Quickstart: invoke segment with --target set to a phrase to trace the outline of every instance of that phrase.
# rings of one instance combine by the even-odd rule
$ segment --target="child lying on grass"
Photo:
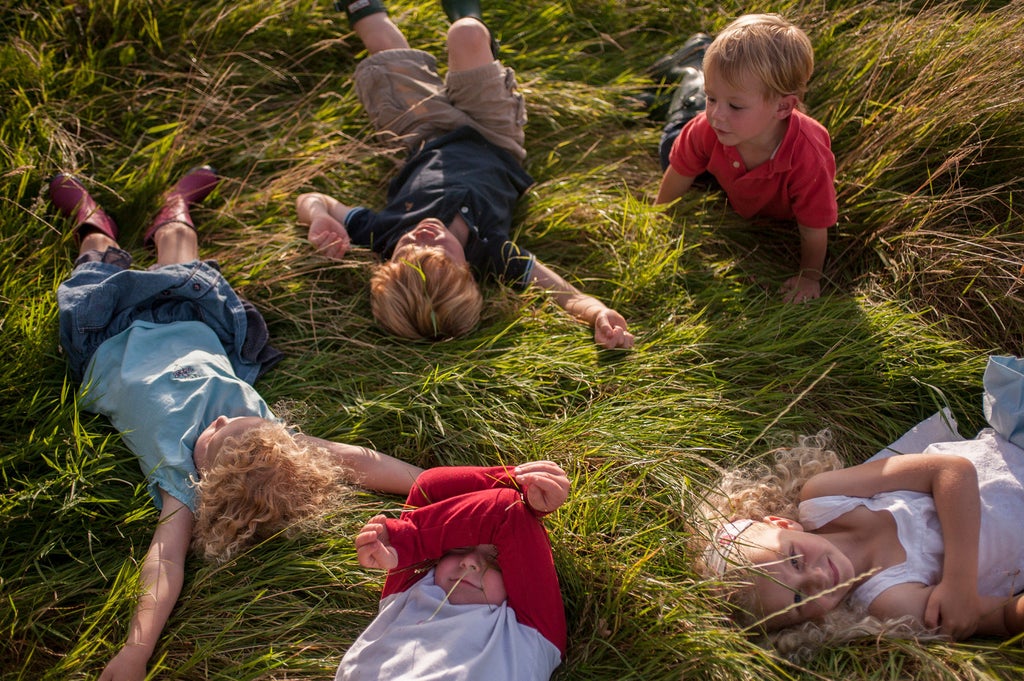
[[[547,681],[565,653],[566,635],[564,608],[547,534],[540,518],[563,505],[571,484],[560,466],[551,462],[538,460],[512,468],[444,467],[427,470],[415,481],[400,519],[374,517],[355,538],[358,555],[363,567],[389,569],[377,617],[346,652],[335,677],[339,681],[437,678],[455,681]]]
[[[772,464],[728,473],[721,482],[718,495],[706,501],[704,517],[711,527],[712,542],[704,548],[700,567],[707,577],[722,580],[739,623],[772,631],[777,646],[786,653],[859,636],[936,634],[959,640],[976,634],[1008,637],[1024,631],[1024,600],[1018,595],[1024,585],[1024,537],[1019,529],[1024,507],[1024,439],[1019,436],[1024,417],[1018,402],[1005,409],[991,377],[1020,360],[992,357],[986,376],[986,416],[995,429],[984,429],[975,439],[933,443],[921,453],[884,456],[844,469],[835,454],[822,448],[819,440],[807,439],[797,448],[777,451]]]
[[[363,0],[343,4],[351,24],[370,54],[355,71],[355,89],[379,134],[402,143],[411,155],[389,188],[386,208],[379,212],[346,204],[322,193],[306,193],[296,199],[299,222],[309,226],[309,239],[325,256],[341,258],[351,242],[371,248],[384,259],[371,277],[371,308],[377,323],[387,332],[409,339],[441,339],[466,335],[479,323],[483,300],[476,277],[491,276],[519,290],[533,285],[549,293],[558,305],[593,329],[595,342],[606,348],[632,348],[633,338],[622,315],[591,296],[581,292],[509,239],[514,206],[533,181],[523,168],[525,107],[512,70],[502,65],[492,53],[492,36],[480,17],[479,3],[474,0],[452,0],[443,4],[453,22],[448,33],[449,68],[444,82],[438,75],[433,56],[410,48],[405,37],[388,16],[381,0]]]
[[[208,166],[186,174],[166,196],[164,205],[144,237],[156,249],[157,266],[144,271],[130,269],[133,258],[118,246],[118,227],[75,178],[61,174],[50,182],[50,199],[61,213],[72,218],[80,252],[71,275],[58,289],[60,337],[74,379],[81,382],[79,399],[82,409],[107,416],[138,459],[160,517],[141,569],[141,591],[124,646],[105,668],[100,681],[142,680],[154,648],[181,591],[189,543],[208,558],[228,559],[251,543],[264,539],[321,509],[329,499],[343,493],[345,480],[388,493],[405,494],[421,469],[367,449],[292,433],[276,419],[251,383],[281,358],[269,345],[263,316],[234,293],[214,263],[198,260],[198,239],[188,208],[212,192],[219,179]]]

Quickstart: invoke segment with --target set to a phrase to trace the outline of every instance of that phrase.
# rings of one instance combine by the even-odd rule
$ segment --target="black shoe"
[[[680,73],[679,84],[675,89],[666,114],[666,123],[684,124],[706,108],[706,95],[704,89],[704,71],[698,67],[684,66],[679,69]]]
[[[702,71],[704,53],[713,39],[708,34],[698,33],[690,37],[681,48],[670,54],[662,57],[646,69],[646,73],[657,83],[636,98],[648,103],[647,110],[649,119],[662,121],[667,120],[672,112],[679,107],[672,103],[678,93],[679,87],[668,88],[692,78],[692,70]],[[699,95],[703,96],[703,81],[701,81]]]
[[[387,10],[382,0],[335,0],[334,7],[336,11],[344,11],[351,27],[357,22],[367,16],[378,13],[387,13]]]
[[[472,17],[482,21],[481,9],[479,0],[442,0],[442,7],[450,22],[454,23],[457,20],[464,17]]]
[[[441,0],[442,7],[449,21],[453,23],[459,19],[467,17],[471,17],[476,19],[488,27],[488,31],[491,36],[491,52],[494,59],[498,59],[499,55],[500,45],[487,24],[483,21],[480,4],[479,0]]]
[[[682,47],[670,54],[662,57],[647,69],[652,79],[664,84],[677,82],[683,77],[683,70],[687,67],[702,68],[703,57],[706,50],[713,40],[710,35],[703,33],[698,33],[689,37]]]

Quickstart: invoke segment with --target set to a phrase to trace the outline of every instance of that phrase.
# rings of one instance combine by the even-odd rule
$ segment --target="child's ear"
[[[785,95],[778,100],[776,112],[776,117],[780,120],[787,118],[797,109],[798,99],[796,95]]]

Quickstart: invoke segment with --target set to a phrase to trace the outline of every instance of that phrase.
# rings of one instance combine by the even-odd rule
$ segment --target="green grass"
[[[312,188],[377,205],[396,161],[375,147],[349,81],[362,49],[325,1],[157,3],[138,0],[0,1],[0,269],[0,413],[0,677],[7,679],[93,679],[123,641],[135,594],[137,570],[156,520],[135,461],[104,419],[78,412],[58,345],[54,291],[69,271],[74,242],[45,200],[45,178],[59,170],[78,172],[122,226],[124,244],[148,265],[140,236],[167,182],[195,163],[213,162],[227,179],[196,214],[205,254],[219,260],[230,280],[262,309],[287,360],[257,385],[271,404],[310,433],[374,447],[423,466],[557,459],[574,478],[573,496],[549,521],[570,622],[570,651],[557,679],[1017,679],[1024,671],[1020,641],[979,640],[961,645],[866,641],[792,666],[730,626],[691,570],[685,533],[684,489],[712,481],[717,467],[743,463],[773,446],[828,426],[850,462],[864,458],[943,405],[950,405],[968,435],[980,428],[981,375],[986,354],[1024,352],[1022,279],[1024,179],[1024,6],[1019,2],[718,3],[701,6],[643,0],[500,3],[486,12],[530,102],[528,169],[539,182],[519,211],[516,235],[526,247],[625,314],[639,338],[633,353],[600,352],[585,331],[546,301],[490,288],[483,326],[469,338],[433,345],[409,344],[381,335],[369,315],[365,251],[334,264],[315,257],[294,217],[294,196]],[[832,131],[839,170],[840,222],[831,241],[825,298],[802,307],[784,305],[775,292],[798,257],[795,231],[785,226],[748,224],[731,214],[719,194],[692,192],[669,214],[649,206],[656,187],[658,126],[623,104],[625,95],[644,86],[643,68],[696,30],[717,30],[740,12],[780,11],[807,29],[818,56],[808,109]],[[369,515],[398,501],[363,493],[314,532],[269,541],[220,568],[192,561],[183,593],[150,666],[153,679],[328,679],[346,648],[373,616],[382,578],[358,567],[350,537]],[[414,44],[442,55],[445,20],[438,4],[395,0],[391,12]]]

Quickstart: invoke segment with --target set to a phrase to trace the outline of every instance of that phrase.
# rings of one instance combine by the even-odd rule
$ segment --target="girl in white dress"
[[[986,373],[986,418],[995,427],[983,430],[975,439],[932,443],[919,454],[881,455],[861,465],[844,468],[821,438],[804,438],[799,447],[775,452],[774,465],[729,472],[701,509],[708,528],[699,566],[706,576],[721,580],[739,623],[772,632],[775,643],[785,653],[805,646],[882,633],[901,635],[936,634],[959,640],[976,634],[1008,637],[1024,630],[1024,539],[1020,526],[1024,508],[1024,438],[1018,430],[1024,416],[1018,395],[1022,386],[1017,358],[992,358]]]

